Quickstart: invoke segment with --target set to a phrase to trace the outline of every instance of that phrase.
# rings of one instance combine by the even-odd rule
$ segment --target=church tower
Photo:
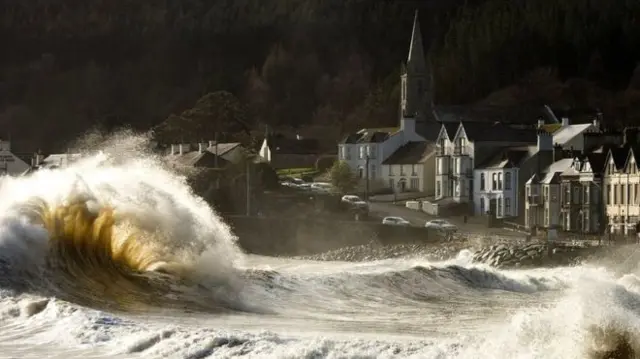
[[[402,116],[406,118],[415,118],[416,123],[424,122],[431,117],[431,112],[433,108],[433,83],[431,70],[426,61],[418,14],[416,9],[414,20],[411,40],[408,57],[401,75],[401,108]]]

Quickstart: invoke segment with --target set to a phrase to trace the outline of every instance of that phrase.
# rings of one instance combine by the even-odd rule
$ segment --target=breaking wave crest
[[[27,177],[1,179],[0,186],[0,268],[3,272],[0,286],[52,294],[72,301],[93,306],[107,305],[129,309],[151,304],[185,306],[184,300],[194,296],[179,289],[204,281],[216,284],[215,294],[232,302],[233,262],[240,252],[229,229],[201,199],[192,194],[185,179],[164,168],[159,160],[148,155],[142,155],[144,139],[129,137],[117,142],[117,146],[105,148],[64,169],[40,170]],[[228,307],[230,303],[221,304],[212,291],[208,297],[208,307]]]

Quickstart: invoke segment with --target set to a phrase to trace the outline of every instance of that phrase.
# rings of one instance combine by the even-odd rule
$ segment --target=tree
[[[348,192],[354,189],[357,183],[357,181],[354,174],[347,163],[343,161],[336,161],[330,171],[331,177],[331,182],[333,186],[341,192],[344,193]]]
[[[190,142],[214,138],[215,132],[238,135],[244,134],[250,135],[249,130],[250,127],[247,122],[247,112],[244,105],[231,93],[224,91],[216,91],[218,92],[209,93],[200,98],[193,108],[184,111],[179,116],[171,115],[155,129],[158,137],[166,141],[186,141]],[[221,139],[222,140],[228,140],[231,138]]]

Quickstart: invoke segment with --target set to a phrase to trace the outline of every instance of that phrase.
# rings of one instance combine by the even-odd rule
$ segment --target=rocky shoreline
[[[502,244],[489,246],[475,252],[472,258],[474,262],[487,264],[497,268],[521,268],[560,265],[575,265],[594,258],[597,254],[603,254],[603,247],[584,247],[564,245],[558,245],[543,243],[533,243],[524,245],[510,245]]]

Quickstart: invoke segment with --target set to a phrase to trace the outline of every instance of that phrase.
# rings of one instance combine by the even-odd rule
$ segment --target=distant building
[[[295,138],[289,138],[282,134],[275,134],[268,131],[259,151],[259,155],[264,161],[269,163],[275,169],[306,168],[311,168],[315,167],[317,161],[321,156],[326,154],[323,150],[320,143],[317,139],[309,139],[298,136]]]
[[[4,175],[15,176],[20,175],[29,169],[29,164],[24,160],[12,152],[11,146],[11,142],[9,141],[0,140],[0,175]]]

